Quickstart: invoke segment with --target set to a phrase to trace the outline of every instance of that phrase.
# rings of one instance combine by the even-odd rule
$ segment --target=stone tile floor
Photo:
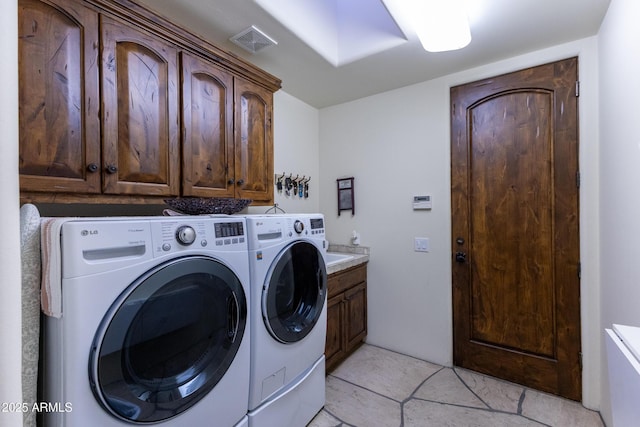
[[[326,407],[310,422],[309,427],[389,427],[393,426],[414,427],[499,427],[542,426],[565,427],[604,427],[603,422],[598,412],[586,409],[579,403],[537,391],[460,368],[447,368],[377,347],[365,344],[326,378]]]

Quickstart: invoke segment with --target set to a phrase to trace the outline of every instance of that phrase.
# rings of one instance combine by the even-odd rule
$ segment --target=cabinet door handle
[[[92,173],[95,173],[99,169],[97,164],[93,163],[91,163],[87,166],[87,170]]]
[[[240,186],[242,186],[244,184],[244,180],[242,179],[241,179],[237,181],[237,185]]]
[[[117,171],[117,167],[114,165],[107,165],[106,170],[107,173],[112,174],[116,173]]]
[[[234,179],[229,179],[228,182],[229,185],[233,185],[235,183]]]

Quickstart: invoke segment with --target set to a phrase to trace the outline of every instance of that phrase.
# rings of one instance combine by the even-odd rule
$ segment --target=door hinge
[[[581,182],[581,176],[579,171],[577,171],[576,174],[576,184],[577,188],[580,188]]]
[[[581,262],[578,262],[577,267],[577,274],[579,281],[581,278]]]
[[[579,365],[581,372],[583,369],[583,353],[581,352],[579,352]]]
[[[575,96],[578,97],[580,96],[580,83],[581,82],[577,81],[575,83]]]

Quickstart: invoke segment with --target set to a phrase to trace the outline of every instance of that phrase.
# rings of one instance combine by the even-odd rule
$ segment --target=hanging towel
[[[37,401],[37,388],[39,349],[41,260],[40,244],[41,236],[40,226],[41,218],[38,210],[33,204],[25,204],[20,209],[22,298],[22,379],[23,401],[30,409]],[[36,427],[36,411],[23,411],[23,427]]]
[[[170,209],[164,209],[163,212],[163,216],[182,216],[186,215],[186,214]]]
[[[61,253],[61,228],[64,223],[75,218],[43,218],[41,222],[41,243],[42,265],[41,306],[43,313],[49,316],[60,318],[62,315],[62,276]]]

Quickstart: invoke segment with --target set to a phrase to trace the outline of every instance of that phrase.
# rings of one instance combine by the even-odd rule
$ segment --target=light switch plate
[[[429,238],[418,237],[414,237],[414,251],[419,252],[429,252],[430,245],[429,244]]]

